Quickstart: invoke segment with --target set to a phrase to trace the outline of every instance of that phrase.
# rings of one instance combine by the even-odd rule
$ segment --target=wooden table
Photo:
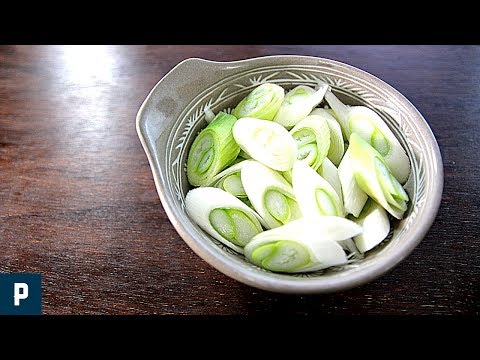
[[[204,46],[0,46],[0,273],[37,272],[43,275],[43,314],[293,314],[449,314],[478,315],[480,311],[480,144],[480,46]],[[438,140],[444,160],[445,182],[442,204],[436,220],[427,236],[407,259],[385,276],[364,286],[340,293],[311,296],[280,295],[255,289],[228,278],[195,255],[177,234],[164,212],[156,192],[148,163],[135,130],[135,116],[140,105],[153,85],[176,64],[185,58],[196,57],[225,61],[272,54],[314,55],[342,61],[370,72],[395,87],[415,105],[427,120]]]

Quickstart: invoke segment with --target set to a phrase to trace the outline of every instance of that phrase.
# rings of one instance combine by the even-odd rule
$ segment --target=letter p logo
[[[23,300],[28,298],[28,285],[25,283],[14,283],[14,306],[19,306],[20,304],[20,300]]]
[[[37,273],[0,273],[0,315],[41,315],[42,312],[41,307],[42,307],[41,274]]]

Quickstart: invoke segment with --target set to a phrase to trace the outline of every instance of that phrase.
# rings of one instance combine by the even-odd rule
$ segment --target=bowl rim
[[[209,264],[226,275],[245,284],[264,290],[282,293],[303,294],[328,293],[358,287],[384,275],[395,267],[406,258],[423,239],[432,226],[438,212],[441,202],[444,181],[442,157],[438,143],[427,121],[414,105],[401,93],[387,82],[364,70],[340,61],[321,57],[298,55],[269,55],[230,61],[217,61],[194,57],[185,59],[177,64],[154,85],[142,103],[136,115],[136,130],[149,163],[158,195],[167,216],[179,235],[196,254]],[[161,172],[156,166],[152,153],[154,149],[148,141],[145,132],[145,123],[144,112],[153,95],[163,82],[181,69],[185,65],[194,62],[201,64],[213,64],[223,66],[246,66],[252,63],[275,59],[319,61],[347,68],[354,73],[361,74],[385,87],[395,94],[414,111],[415,118],[420,120],[422,126],[432,141],[434,157],[438,171],[436,178],[435,190],[428,214],[423,217],[422,226],[412,227],[410,241],[403,244],[391,255],[379,259],[363,271],[353,273],[347,277],[337,276],[333,278],[312,277],[298,278],[281,277],[281,281],[275,276],[266,276],[236,268],[235,264],[229,258],[220,256],[210,248],[205,246],[196,239],[194,231],[185,226],[178,220],[172,205],[169,201],[174,201],[173,197],[166,193],[164,186],[165,181]]]

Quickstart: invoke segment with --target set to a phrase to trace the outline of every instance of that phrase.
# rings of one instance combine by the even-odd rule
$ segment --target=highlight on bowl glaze
[[[424,237],[434,220],[439,208],[443,187],[443,169],[441,155],[435,138],[425,119],[405,97],[389,85],[371,74],[349,65],[332,60],[314,57],[284,55],[263,57],[231,62],[216,62],[200,59],[187,59],[179,64],[160,80],[147,97],[137,115],[137,131],[149,161],[161,202],[170,220],[182,238],[199,256],[223,273],[248,285],[267,290],[286,293],[321,293],[342,290],[361,285],[384,274],[408,256]],[[376,111],[392,130],[406,151],[411,163],[411,173],[405,187],[411,201],[402,221],[393,221],[390,233],[383,243],[367,253],[365,259],[348,264],[308,273],[292,274],[273,273],[253,265],[242,256],[202,231],[187,215],[185,209],[185,196],[190,188],[186,175],[186,160],[189,148],[198,132],[205,127],[204,110],[207,105],[215,113],[222,111],[230,113],[237,103],[253,89],[264,82],[275,83],[287,89],[300,85],[316,86],[319,80],[328,83],[340,100],[349,105],[365,105]]]

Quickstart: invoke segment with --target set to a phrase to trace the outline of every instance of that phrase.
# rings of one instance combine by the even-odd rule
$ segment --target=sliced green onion
[[[240,173],[244,164],[252,160],[243,160],[230,166],[215,176],[207,186],[211,186],[219,188],[228,192],[242,200],[242,199],[247,197],[241,181]]]
[[[251,160],[242,167],[241,176],[242,183],[249,200],[256,211],[264,221],[266,228],[274,228],[282,225],[301,217],[300,209],[297,205],[292,186],[277,172],[256,161]]]
[[[362,254],[357,247],[355,241],[351,238],[349,238],[344,240],[338,241],[338,243],[343,249],[349,253],[348,257],[350,260],[353,256],[353,258],[360,259],[364,258],[363,252]],[[350,220],[354,221],[354,218]]]
[[[264,268],[272,271],[283,272],[293,272],[297,269],[304,267],[310,263],[310,255],[308,249],[298,242],[287,240],[280,240],[280,241],[268,243],[259,247],[252,252],[252,259],[254,263],[260,264]]]
[[[316,171],[326,157],[330,146],[330,130],[326,120],[322,117],[317,115],[309,115],[295,125],[290,131],[290,133],[296,142],[298,151],[297,159],[301,160],[307,163],[313,169]]]
[[[243,254],[251,262],[267,270],[284,273],[310,272],[351,262],[353,258],[360,259],[388,236],[390,229],[389,214],[401,220],[408,208],[409,196],[402,185],[410,174],[410,163],[405,151],[384,120],[373,110],[365,106],[348,106],[333,94],[328,84],[320,82],[318,88],[300,85],[285,93],[283,87],[270,83],[262,84],[251,91],[233,110],[232,115],[220,111],[216,116],[208,105],[204,106],[204,117],[208,124],[194,139],[187,158],[187,175],[190,185],[200,187],[190,190],[186,196],[186,210],[191,219],[208,234],[232,249]],[[322,108],[316,108],[326,98]]]
[[[211,123],[215,117],[215,115],[213,111],[212,111],[208,105],[207,105],[204,107],[205,119],[207,123]]]
[[[361,226],[347,219],[333,216],[314,216],[299,219],[277,228],[265,231],[255,236],[245,247],[245,256],[253,263],[268,270],[279,272],[293,273],[314,271],[347,263],[346,254],[338,242],[352,237],[362,232]]]
[[[350,145],[349,149],[352,167],[358,186],[393,216],[398,219],[402,219],[407,207],[408,196],[397,180],[392,174],[388,166],[380,153],[355,132],[350,135]]]
[[[283,224],[288,222],[290,218],[290,209],[287,201],[287,197],[283,194],[277,190],[272,189],[265,191],[264,200],[264,206],[274,218]]]
[[[232,128],[237,119],[233,116],[220,111],[212,122],[196,136],[190,149],[187,161],[187,175],[189,183],[194,186],[203,186],[209,183],[213,177],[234,161],[240,150],[233,137]]]
[[[350,138],[349,137],[348,130],[348,121],[349,109],[350,107],[346,105],[342,102],[335,96],[331,90],[327,90],[325,94],[325,98],[326,102],[330,105],[331,109],[335,115],[335,118],[338,122],[346,139]]]
[[[322,177],[305,163],[301,161],[296,161],[292,170],[292,182],[294,193],[302,213],[305,217],[314,215],[327,216],[335,216],[344,217],[344,212],[343,205],[335,189]]]
[[[227,209],[222,208],[218,208],[212,210],[209,215],[210,224],[211,224],[215,231],[219,234],[224,238],[230,241],[236,245],[238,245],[236,242],[232,241],[234,239],[236,231],[235,232],[235,227],[232,220],[227,212]]]
[[[237,197],[246,197],[246,194],[242,185],[239,172],[235,174],[232,174],[227,177],[223,180],[223,186],[224,190],[228,192]]]
[[[187,194],[185,200],[187,212],[194,222],[214,238],[238,252],[243,253],[243,248],[254,236],[263,231],[261,224],[263,221],[254,211],[237,198],[225,191],[218,188],[210,187],[201,187],[190,190]]]
[[[330,146],[328,150],[327,156],[332,162],[336,166],[338,166],[344,154],[345,148],[344,140],[341,128],[338,122],[335,117],[331,115],[329,111],[319,108],[317,108],[312,111],[310,115],[317,115],[322,117],[326,121],[330,131]]]
[[[355,178],[350,158],[350,148],[348,148],[338,168],[338,175],[340,180],[342,191],[344,208],[346,212],[355,216],[358,217],[364,206],[369,196],[359,187]]]
[[[357,247],[362,254],[372,249],[383,241],[389,233],[390,229],[390,223],[387,212],[381,206],[371,199],[369,199],[365,205],[364,208],[357,219],[353,219],[358,225],[362,226],[363,232],[357,235],[353,238]]]
[[[322,162],[322,165],[317,169],[318,174],[328,182],[335,190],[342,204],[343,204],[343,198],[342,189],[337,167],[327,158]]]
[[[242,118],[237,121],[233,127],[233,136],[237,144],[250,156],[254,159],[273,169],[280,171],[285,171],[291,169],[297,157],[297,146],[295,141],[286,129],[280,125],[271,121],[252,118]]]
[[[329,87],[327,84],[323,83],[317,91],[308,86],[300,85],[294,88],[287,93],[278,111],[273,120],[287,128],[291,128],[292,127],[309,115],[313,108],[317,106],[322,101],[326,91]]]
[[[238,118],[250,117],[267,120],[272,120],[280,107],[284,99],[284,89],[280,86],[270,83],[264,83],[253,90],[243,99],[238,104],[233,111],[232,114]]]
[[[373,110],[365,106],[353,106],[349,107],[342,103],[331,91],[327,91],[325,98],[335,112],[338,120],[347,138],[349,138],[351,133],[355,132],[372,146],[382,155],[393,174],[398,181],[403,184],[407,181],[410,171],[410,163],[405,151],[398,140],[383,119]]]
[[[375,166],[378,172],[382,174],[382,176],[379,176],[380,183],[384,191],[387,201],[394,206],[398,206],[398,200],[409,201],[408,195],[405,190],[391,173],[388,167],[382,159],[376,157],[375,162]]]

